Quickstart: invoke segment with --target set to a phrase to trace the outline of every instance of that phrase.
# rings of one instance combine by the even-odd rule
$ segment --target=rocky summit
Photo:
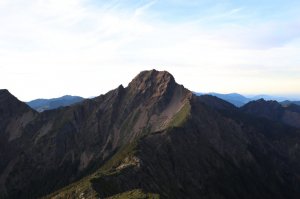
[[[286,107],[270,102],[251,102],[239,108],[214,96],[196,96],[181,85],[177,84],[173,76],[165,71],[142,71],[133,79],[125,89],[122,85],[108,93],[92,99],[88,99],[70,106],[38,113],[13,96],[6,90],[0,90],[0,198],[87,198],[179,198],[229,199],[252,198],[272,199],[277,198],[300,198],[300,136],[299,121],[295,115],[299,109],[297,105]]]

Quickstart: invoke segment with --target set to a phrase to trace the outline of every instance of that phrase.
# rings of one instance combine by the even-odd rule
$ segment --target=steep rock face
[[[135,156],[139,163],[118,170],[120,163],[112,166],[108,175],[102,175],[91,182],[94,188],[101,197],[107,197],[133,189],[141,189],[147,192],[159,193],[162,198],[265,198],[298,198],[300,194],[298,187],[300,183],[299,175],[300,155],[298,145],[300,138],[300,131],[275,123],[263,121],[255,118],[250,118],[237,111],[227,111],[209,108],[198,101],[200,100],[195,97],[190,101],[191,107],[188,118],[182,126],[148,134],[137,143]],[[114,189],[107,188],[114,187]]]
[[[6,146],[11,142],[12,142],[22,136],[23,131],[26,126],[37,116],[37,113],[28,106],[19,100],[11,94],[10,94],[8,90],[0,90],[0,137],[1,143],[0,147],[2,147]],[[0,150],[0,154],[2,151],[4,150]]]
[[[197,97],[182,86],[177,84],[170,73],[152,70],[141,72],[126,88],[122,86],[94,99],[86,100],[79,104],[64,108],[40,113],[22,129],[21,137],[6,143],[14,150],[14,154],[6,157],[7,163],[0,171],[2,181],[1,185],[1,198],[34,198],[51,194],[45,198],[96,198],[115,197],[127,194],[157,196],[163,198],[300,198],[300,152],[299,148],[300,136],[299,130],[270,120],[263,120],[254,115],[247,114],[224,101],[211,96]],[[65,189],[57,189],[69,184]]]
[[[19,140],[24,134],[24,130],[29,123],[37,117],[37,113],[25,104],[10,94],[8,90],[0,90],[0,160],[1,158],[0,165],[0,196],[6,193],[6,191],[3,187],[8,179],[13,166],[16,162],[16,160],[12,160],[22,151],[19,144]]]
[[[47,197],[48,198],[62,198],[83,196],[87,198],[103,198],[110,197],[133,190],[142,190],[149,193],[157,193],[162,198],[245,198],[298,198],[300,194],[298,187],[300,186],[300,151],[298,145],[300,138],[300,130],[269,120],[262,120],[258,117],[245,114],[240,110],[222,100],[209,96],[200,97],[192,96],[178,112],[173,116],[174,120],[181,118],[177,125],[170,125],[166,128],[156,130],[152,129],[148,133],[122,148],[101,166],[99,170],[90,176]]]
[[[171,125],[174,116],[185,104],[192,95],[192,93],[176,83],[173,77],[167,72],[160,72],[153,70],[142,72],[131,82],[127,88],[120,86],[116,89],[106,94],[93,99],[86,100],[79,104],[73,106],[51,111],[46,111],[37,115],[36,118],[23,128],[21,130],[24,135],[18,140],[21,153],[17,155],[8,157],[8,161],[11,162],[10,168],[6,175],[8,180],[5,180],[2,187],[10,198],[29,198],[43,195],[51,191],[71,182],[80,177],[93,170],[103,163],[111,156],[123,146],[150,132],[164,129]],[[41,186],[45,181],[45,179],[49,179],[45,185]],[[8,169],[4,168],[0,173]],[[35,190],[32,192],[27,190]]]
[[[260,117],[275,121],[282,122],[288,125],[300,128],[300,108],[297,104],[282,105],[276,101],[266,101],[262,99],[259,100],[251,102],[242,107],[241,110],[245,113],[253,115],[257,117]]]
[[[8,128],[17,128],[21,126],[26,126],[27,123],[32,119],[34,115],[34,111],[32,110],[25,104],[20,101],[12,95],[10,94],[8,90],[0,90],[0,130],[2,135],[6,132],[11,132],[14,130]],[[20,135],[9,135],[9,139],[11,140]],[[19,124],[11,124],[9,123],[13,121],[11,120],[18,120],[17,123]]]

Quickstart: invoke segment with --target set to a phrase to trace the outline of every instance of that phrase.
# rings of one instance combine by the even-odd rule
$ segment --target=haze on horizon
[[[300,2],[295,0],[280,0],[250,1],[234,0],[230,1],[204,0],[167,0],[163,1],[155,0],[114,0],[110,1],[84,0],[0,0],[0,69],[1,73],[0,88],[5,88],[20,99],[26,101],[38,98],[50,98],[70,94],[86,97],[95,96],[106,92],[122,84],[126,86],[140,71],[153,69],[166,70],[173,74],[177,82],[194,91],[227,93],[236,92],[243,94],[266,94],[288,96],[300,99]]]

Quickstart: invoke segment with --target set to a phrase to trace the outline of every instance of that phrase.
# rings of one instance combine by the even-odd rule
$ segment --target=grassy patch
[[[110,172],[113,168],[117,167],[126,157],[134,155],[136,150],[137,142],[138,141],[135,141],[119,149],[117,153],[110,158],[100,169],[97,173],[106,173],[106,174]]]
[[[103,177],[111,175],[117,175],[119,171],[115,171],[115,168],[120,165],[125,158],[129,156],[133,156],[135,152],[135,149],[137,145],[137,141],[134,142],[123,147],[119,149],[117,153],[110,158],[100,169],[93,174],[73,183],[66,187],[57,191],[54,193],[43,198],[46,199],[54,199],[77,198],[80,196],[87,198],[97,198],[98,194],[96,190],[93,189],[93,183],[101,184],[101,189],[105,192],[116,192],[118,191],[113,189],[117,188],[112,183],[107,181],[104,184]]]
[[[96,191],[93,190],[91,184],[90,179],[91,177],[89,176],[85,178],[84,178],[79,181],[73,183],[69,185],[64,188],[57,191],[47,196],[42,198],[43,199],[67,199],[78,198],[79,196],[83,196],[86,198],[97,198],[98,195]]]
[[[183,125],[183,124],[187,119],[190,113],[191,107],[189,103],[188,102],[179,110],[181,111],[179,111],[174,115],[169,124],[169,127],[179,127]]]
[[[148,193],[144,193],[143,191],[139,189],[134,189],[136,190],[133,190],[118,194],[107,198],[108,199],[158,199],[160,198],[158,194]]]

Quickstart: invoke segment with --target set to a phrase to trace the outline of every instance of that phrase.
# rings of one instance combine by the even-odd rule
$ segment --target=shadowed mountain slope
[[[182,86],[177,84],[170,73],[153,70],[140,72],[126,88],[122,86],[96,98],[87,100],[75,105],[38,114],[34,112],[34,118],[21,129],[21,136],[12,141],[7,138],[2,141],[15,153],[4,157],[4,163],[0,172],[2,198],[35,198],[43,196],[47,198],[123,198],[183,198],[300,198],[300,152],[298,145],[300,138],[299,129],[244,113],[227,102],[211,96],[197,97]]]
[[[283,105],[283,106],[287,106],[293,104],[299,105],[300,107],[300,101],[292,101],[286,100],[279,103]]]
[[[175,83],[174,79],[168,72],[159,72],[154,70],[140,73],[129,85],[126,89],[120,86],[116,89],[106,94],[93,99],[86,100],[76,105],[51,111],[46,111],[37,115],[35,119],[28,124],[22,129],[23,135],[13,143],[7,138],[5,141],[9,147],[14,147],[17,142],[20,154],[14,156],[10,156],[5,159],[6,167],[2,172],[9,171],[3,180],[5,192],[12,198],[28,198],[42,195],[71,182],[84,175],[98,165],[102,164],[121,147],[132,142],[137,138],[147,133],[161,130],[166,128],[170,125],[176,125],[181,122],[180,118],[174,120],[173,116],[185,105],[192,94],[181,86]],[[47,183],[43,187],[39,187],[46,179]],[[14,113],[14,109],[6,112]],[[34,190],[31,194],[28,190]]]
[[[59,198],[73,195],[77,196],[81,194],[87,198],[102,197],[112,197],[117,194],[125,193],[129,190],[135,190],[140,189],[148,193],[157,193],[163,198],[297,198],[300,193],[297,188],[299,184],[299,175],[300,169],[295,165],[299,165],[299,151],[296,146],[300,138],[299,130],[280,124],[246,115],[236,110],[227,110],[208,107],[197,97],[193,96],[189,101],[190,107],[186,119],[180,126],[168,128],[160,131],[150,133],[138,139],[135,143],[124,148],[115,155],[96,172],[90,176],[68,187],[47,197],[50,198]]]
[[[202,95],[198,97],[198,100],[208,106],[212,108],[214,108],[220,110],[233,110],[237,109],[234,105],[217,97],[210,95]]]
[[[209,95],[215,96],[219,98],[229,102],[233,104],[237,107],[240,107],[244,105],[250,101],[252,100],[244,96],[237,93],[224,94],[214,93],[209,93]]]
[[[241,108],[241,110],[245,113],[253,115],[257,117],[260,117],[275,121],[284,123],[288,125],[300,128],[300,106],[299,106],[295,104],[282,105],[276,101],[266,101],[262,99],[259,100],[250,102]]]

